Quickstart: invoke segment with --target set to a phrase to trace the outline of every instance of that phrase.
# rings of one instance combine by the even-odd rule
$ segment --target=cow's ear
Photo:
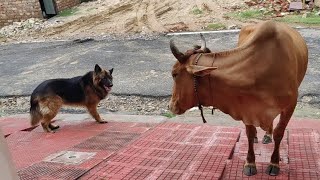
[[[218,68],[216,67],[208,67],[202,66],[192,65],[188,67],[187,70],[190,74],[191,73],[196,76],[204,76],[210,74],[212,70],[214,70]]]

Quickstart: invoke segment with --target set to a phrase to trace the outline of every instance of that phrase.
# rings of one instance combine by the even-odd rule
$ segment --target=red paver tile
[[[188,174],[190,175],[185,178],[187,180],[219,180],[221,177],[221,173],[210,173],[200,172],[196,172],[194,173]]]
[[[217,126],[213,126],[205,124],[203,124],[198,130],[198,132],[215,132],[220,128]]]
[[[172,171],[164,171],[156,178],[154,179],[159,180],[180,180],[180,179],[182,180],[183,178],[183,174],[182,172]]]
[[[193,129],[198,128],[202,125],[194,124],[179,124],[181,125],[177,128],[182,129],[195,130]]]
[[[157,126],[157,128],[174,129],[173,130],[178,128],[178,127],[182,125],[179,123],[172,123],[164,122],[166,123],[162,123]]]
[[[215,132],[213,131],[202,131],[199,129],[194,136],[199,137],[209,138],[209,137],[213,136]]]
[[[149,152],[144,148],[131,147],[127,147],[123,149],[119,152],[122,154],[133,156],[136,156],[141,155]]]
[[[145,158],[137,165],[142,166],[154,168],[159,167],[165,163],[167,161],[163,160],[154,158]]]
[[[171,157],[174,153],[175,151],[166,150],[158,149],[153,149],[155,150],[151,150],[149,154],[147,156],[156,158],[161,159],[167,159],[171,158]]]
[[[209,140],[209,138],[197,137],[192,137],[194,138],[190,138],[187,142],[193,144],[198,144],[202,145],[206,144]]]
[[[320,172],[318,171],[308,171],[302,172],[300,171],[290,170],[289,174],[289,178],[292,179],[301,180],[299,179],[304,180],[319,180],[320,178]]]
[[[215,135],[216,137],[228,139],[236,139],[238,138],[240,133],[238,132],[217,132]]]
[[[129,172],[126,176],[123,177],[124,180],[140,179],[142,180],[147,178],[153,171],[153,170],[142,168],[134,168],[133,170]]]
[[[254,145],[258,172],[256,176],[248,177],[242,174],[242,170],[247,151],[247,138],[243,129],[228,127],[219,127],[207,125],[171,123],[154,124],[144,123],[122,123],[112,122],[102,125],[96,123],[92,120],[88,119],[74,123],[61,121],[56,122],[62,127],[54,134],[43,133],[41,126],[32,131],[15,132],[6,138],[13,156],[14,161],[19,171],[20,179],[132,179],[251,179],[305,179],[319,179],[320,149],[319,145],[320,137],[317,131],[310,129],[291,129],[286,133],[280,146],[281,166],[280,175],[275,177],[268,176],[264,172],[269,163],[273,148],[273,143],[266,145],[259,143]],[[58,163],[48,163],[42,161],[46,156],[64,150],[84,152],[96,152],[94,156],[78,165],[69,165]],[[258,131],[259,140],[264,136],[264,131]]]
[[[194,162],[189,160],[184,160],[178,159],[180,160],[175,160],[167,162],[167,165],[165,165],[165,168],[171,170],[183,170],[183,171],[188,169],[191,165]]]
[[[221,146],[225,145],[230,146],[234,146],[234,145],[237,141],[237,139],[230,139],[220,138],[216,138],[218,139],[214,139],[214,142],[213,140],[212,144]]]
[[[0,118],[0,128],[1,128],[4,135],[7,136],[13,133],[27,129],[31,127],[30,123],[30,119],[29,118],[11,117],[6,117],[4,118]]]

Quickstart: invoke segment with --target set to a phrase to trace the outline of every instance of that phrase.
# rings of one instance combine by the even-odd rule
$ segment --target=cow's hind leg
[[[293,103],[295,104],[291,106],[286,109],[282,112],[281,113],[279,122],[274,130],[273,135],[274,145],[274,149],[273,153],[271,157],[271,161],[269,166],[268,166],[266,170],[266,174],[273,176],[275,176],[279,174],[280,170],[279,164],[280,158],[279,149],[281,141],[284,135],[285,130],[290,119],[292,115],[295,108],[296,103]]]
[[[257,131],[256,129],[255,134],[254,143],[258,143]]]
[[[246,133],[248,140],[248,151],[246,160],[246,164],[244,166],[243,173],[248,176],[251,176],[256,174],[257,172],[255,161],[254,146],[254,140],[256,136],[256,129],[254,126],[250,125],[246,125]]]
[[[268,132],[267,130],[263,138],[262,142],[263,144],[267,144],[272,143],[272,139],[273,129],[273,124],[268,128]]]

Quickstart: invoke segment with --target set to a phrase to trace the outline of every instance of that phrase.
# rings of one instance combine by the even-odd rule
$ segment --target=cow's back
[[[277,23],[272,21],[268,21],[266,22],[255,25],[244,26],[241,30],[239,36],[238,47],[245,46],[250,46],[249,50],[250,49],[258,54],[253,61],[267,61],[273,63],[269,63],[270,69],[266,70],[267,74],[267,77],[261,77],[266,78],[270,77],[270,73],[277,74],[278,77],[282,77],[296,84],[298,88],[301,83],[306,72],[308,61],[308,51],[307,46],[304,40],[300,34],[294,29],[285,24],[281,23]],[[256,63],[250,62],[254,65]]]

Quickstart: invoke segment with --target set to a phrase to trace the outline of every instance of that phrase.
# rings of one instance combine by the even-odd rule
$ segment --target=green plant
[[[69,8],[71,9],[66,9],[60,12],[59,12],[58,16],[63,17],[65,17],[70,16],[74,14],[79,10],[76,8]]]
[[[315,13],[311,13],[309,16],[305,17],[302,16],[304,15],[288,15],[282,18],[278,18],[277,20],[282,22],[293,23],[300,23],[310,25],[319,25],[320,23],[320,16],[316,15]]]
[[[169,112],[167,112],[163,114],[162,115],[168,118],[172,118],[176,116],[176,115]]]
[[[260,18],[262,18],[264,16],[264,12],[263,11],[255,10],[247,10],[243,11],[235,12],[227,14],[227,16],[237,19],[242,20],[252,19],[257,18],[255,19]]]
[[[210,23],[210,25],[209,23],[205,29],[208,30],[220,30],[228,28],[223,24],[221,23]]]
[[[204,13],[203,12],[203,11],[197,7],[195,7],[192,9],[192,13],[196,15]]]

